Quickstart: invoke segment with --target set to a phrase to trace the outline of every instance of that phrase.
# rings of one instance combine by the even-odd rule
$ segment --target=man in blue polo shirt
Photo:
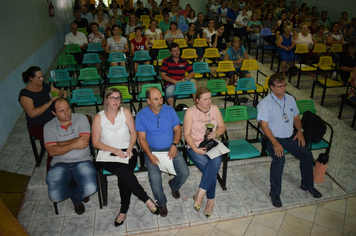
[[[280,198],[281,190],[282,175],[285,161],[285,157],[284,150],[286,150],[300,160],[300,168],[302,177],[300,188],[315,198],[319,198],[323,196],[319,191],[314,188],[313,175],[313,157],[311,152],[305,144],[302,125],[299,115],[299,111],[294,98],[290,95],[286,94],[286,85],[285,78],[280,74],[276,73],[270,77],[268,83],[271,93],[264,98],[257,106],[258,112],[258,116],[257,118],[261,125],[262,130],[267,137],[267,150],[273,159],[271,164],[270,175],[271,190],[270,195],[272,203],[275,207],[282,207],[282,203]],[[293,125],[298,131],[293,135]]]
[[[177,145],[180,140],[182,133],[179,119],[174,109],[167,105],[163,105],[163,98],[159,89],[151,88],[146,91],[146,99],[148,106],[141,110],[136,117],[136,129],[141,146],[145,153],[144,156],[145,162],[148,172],[150,184],[153,193],[159,207],[160,216],[165,217],[169,213],[166,206],[167,200],[163,190],[161,172],[157,164],[159,161],[157,157],[150,152],[152,151],[168,151],[168,157],[173,160],[173,164],[177,175],[168,182],[172,192],[172,196],[177,200],[180,196],[179,190],[188,177],[189,171],[182,154],[177,149]]]
[[[44,139],[45,147],[49,155],[53,157],[50,168],[47,174],[46,180],[48,187],[48,194],[51,201],[56,202],[62,201],[70,197],[75,207],[75,212],[80,215],[84,213],[85,209],[83,203],[89,201],[88,197],[96,192],[97,188],[96,171],[92,161],[89,148],[90,130],[90,125],[87,118],[81,114],[71,114],[70,106],[67,100],[63,98],[58,98],[51,103],[52,112],[56,117],[44,125]],[[78,186],[76,187],[69,187],[69,183],[73,177]]]
[[[174,93],[177,83],[185,81],[193,81],[197,90],[197,84],[195,79],[193,79],[195,75],[192,67],[187,60],[180,57],[180,51],[178,43],[172,43],[168,46],[171,56],[164,59],[162,63],[161,70],[161,76],[162,80],[166,81],[165,85],[166,87],[165,89],[166,99],[169,105],[173,107],[174,101]],[[195,95],[194,93],[193,98],[195,102]],[[186,77],[185,72],[189,72]]]

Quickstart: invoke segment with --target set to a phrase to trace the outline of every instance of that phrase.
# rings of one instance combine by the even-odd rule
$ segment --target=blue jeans
[[[201,155],[194,152],[192,148],[188,148],[187,151],[189,157],[197,167],[202,173],[202,178],[200,183],[199,188],[206,190],[207,198],[208,199],[213,199],[215,198],[215,194],[217,175],[221,164],[222,158],[222,156],[219,156],[213,159],[211,159],[206,155]]]
[[[49,197],[52,202],[60,202],[70,197],[74,205],[79,205],[85,197],[87,197],[93,194],[97,191],[97,186],[96,171],[94,166],[91,161],[82,161],[84,162],[66,163],[58,163],[51,167],[47,174],[46,180],[48,187],[48,191]],[[72,178],[73,178],[79,187],[68,186]]]
[[[152,191],[157,202],[158,206],[164,206],[167,204],[167,200],[163,190],[161,172],[158,166],[151,163],[149,158],[146,153],[144,154],[145,164],[147,168],[150,184]],[[188,178],[189,172],[188,168],[184,159],[180,152],[178,151],[176,156],[173,160],[173,164],[177,175],[171,180],[171,188],[178,191]],[[151,151],[168,151],[168,149],[158,150],[151,149]]]
[[[250,38],[251,36],[251,41],[255,41],[255,39],[258,47],[260,44],[260,34],[258,33],[251,33]]]
[[[300,167],[302,179],[301,184],[307,188],[314,187],[313,176],[313,157],[311,152],[308,148],[306,144],[303,148],[303,146],[299,146],[297,139],[293,141],[294,135],[289,138],[276,138],[279,143],[281,144],[284,149],[288,151],[293,155],[300,160]],[[277,157],[274,153],[275,153],[273,146],[269,139],[267,139],[267,150],[270,154],[273,160],[271,164],[270,173],[271,193],[275,195],[281,195],[281,187],[282,177],[285,160],[285,154],[281,157]]]

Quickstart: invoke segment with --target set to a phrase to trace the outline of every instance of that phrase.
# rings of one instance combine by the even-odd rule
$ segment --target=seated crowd
[[[163,190],[161,172],[158,166],[159,160],[154,152],[164,151],[172,161],[177,174],[168,182],[173,198],[180,198],[179,190],[188,178],[189,170],[178,146],[183,133],[189,157],[202,174],[194,199],[193,208],[199,213],[205,195],[208,200],[203,214],[209,218],[213,210],[217,177],[223,156],[210,159],[205,148],[198,147],[204,138],[215,139],[223,135],[226,129],[222,114],[217,106],[212,103],[212,93],[205,87],[198,88],[191,62],[182,57],[182,47],[177,39],[183,40],[188,48],[196,48],[197,60],[201,60],[207,48],[216,48],[220,55],[217,60],[232,61],[236,71],[228,74],[228,84],[236,86],[239,77],[252,78],[249,71],[241,71],[242,61],[250,59],[242,39],[247,37],[260,43],[276,45],[282,64],[282,74],[273,74],[267,83],[271,93],[259,102],[257,118],[267,139],[267,151],[272,155],[270,197],[274,207],[281,207],[281,182],[286,150],[299,159],[302,178],[300,188],[316,198],[323,196],[314,188],[313,175],[313,156],[305,142],[303,130],[295,100],[286,91],[285,73],[287,61],[296,62],[293,50],[297,44],[306,44],[311,53],[316,43],[328,45],[345,43],[344,53],[335,57],[339,60],[343,82],[347,82],[350,72],[356,75],[355,42],[356,18],[349,20],[345,11],[339,21],[332,24],[325,11],[318,13],[316,7],[309,8],[305,2],[299,9],[294,1],[287,10],[284,0],[269,3],[249,1],[207,1],[205,17],[200,11],[197,15],[188,3],[184,9],[179,4],[179,0],[156,2],[149,0],[145,6],[140,0],[132,7],[128,1],[121,6],[114,0],[108,7],[100,0],[97,9],[89,4],[76,6],[75,14],[76,20],[70,25],[71,31],[65,38],[65,45],[78,44],[84,55],[89,43],[100,43],[104,53],[100,55],[104,63],[108,53],[123,52],[127,61],[107,63],[108,67],[123,66],[132,70],[128,73],[135,76],[140,65],[158,63],[158,53],[153,46],[156,40],[165,40],[170,56],[163,59],[157,72],[164,82],[165,106],[162,92],[156,88],[149,88],[146,92],[147,107],[140,110],[134,118],[130,110],[123,107],[123,96],[120,90],[108,87],[103,96],[104,109],[94,116],[91,127],[86,116],[71,112],[66,92],[45,83],[41,69],[33,66],[23,73],[23,81],[29,84],[20,92],[19,101],[25,111],[30,134],[44,143],[49,156],[53,158],[47,173],[48,195],[53,202],[59,202],[71,197],[76,213],[83,214],[85,210],[84,204],[97,189],[96,173],[90,152],[90,138],[94,148],[109,152],[116,156],[129,159],[128,164],[103,162],[98,165],[117,176],[121,202],[120,212],[114,222],[116,226],[122,225],[126,218],[132,193],[145,203],[150,213],[164,217],[168,215],[167,200]],[[197,91],[193,96],[194,105],[186,110],[182,132],[181,123],[173,107],[177,83],[191,81]],[[137,139],[144,153],[144,161],[154,199],[150,198],[133,173],[137,163],[138,152]],[[149,51],[150,59],[132,62],[132,58],[141,51]],[[261,40],[260,33],[263,28],[271,29],[272,34]],[[205,39],[207,47],[194,47],[195,39]],[[213,131],[206,135],[206,126],[209,122],[214,125]],[[77,183],[78,187],[68,187],[72,179]],[[81,64],[81,55],[76,55],[77,64]],[[77,28],[87,29],[88,37],[82,31]],[[147,20],[142,20],[142,16],[148,16]],[[293,127],[298,131],[294,134]]]

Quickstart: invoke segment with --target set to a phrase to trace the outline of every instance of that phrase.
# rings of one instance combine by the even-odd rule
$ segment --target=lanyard
[[[271,93],[272,100],[273,99],[278,106],[282,109],[283,113],[283,115],[287,115],[285,113],[285,102],[286,104],[285,100],[285,96],[284,99],[284,105],[283,110],[280,104],[276,101],[272,95]]]

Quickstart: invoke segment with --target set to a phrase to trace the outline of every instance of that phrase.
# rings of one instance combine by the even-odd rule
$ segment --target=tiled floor
[[[0,153],[1,169],[9,171],[32,176],[29,184],[25,202],[17,219],[31,235],[122,235],[129,234],[152,235],[311,235],[356,235],[356,185],[355,180],[356,174],[356,164],[352,149],[356,139],[356,132],[336,117],[338,110],[337,96],[327,98],[325,103],[326,109],[316,104],[317,113],[334,127],[334,137],[330,154],[330,161],[328,165],[328,173],[324,183],[315,183],[316,187],[323,193],[323,198],[319,199],[312,198],[299,188],[300,178],[299,163],[295,158],[288,156],[285,167],[283,177],[282,196],[283,208],[277,209],[272,206],[268,197],[269,187],[269,170],[270,158],[267,157],[229,163],[226,192],[217,186],[215,206],[213,214],[209,219],[205,218],[202,212],[198,213],[194,210],[192,197],[198,187],[201,175],[195,167],[190,167],[190,176],[181,189],[181,198],[177,200],[170,195],[170,189],[168,185],[169,176],[163,175],[163,183],[164,189],[167,194],[169,215],[165,218],[154,216],[148,211],[144,204],[135,197],[131,197],[131,207],[124,224],[116,229],[113,222],[119,211],[120,200],[116,177],[109,177],[108,205],[100,210],[96,193],[91,197],[89,202],[85,204],[86,212],[80,216],[75,214],[71,201],[67,200],[58,204],[59,215],[55,215],[53,205],[48,199],[47,188],[45,181],[45,159],[40,167],[34,168],[35,164],[29,140],[27,135],[25,118],[23,114]],[[297,100],[309,98],[311,87],[311,76],[302,76],[301,91],[289,85],[287,89]],[[242,124],[228,124],[227,128],[232,137],[242,136]],[[151,197],[152,195],[146,173],[137,173],[139,181]],[[259,64],[261,70],[269,75],[273,73],[269,69],[268,56],[265,60],[265,65]],[[94,108],[81,108],[75,112],[94,114]],[[344,112],[346,116],[353,113],[352,109],[346,108]],[[214,98],[214,104],[223,105],[222,101]],[[322,90],[318,89],[315,94],[320,96]],[[315,159],[320,152],[314,151]],[[351,119],[346,119],[346,123],[351,123]],[[264,84],[264,78],[258,82]],[[191,104],[187,99],[184,103]],[[200,81],[200,85],[206,82]],[[205,201],[202,206],[204,210]]]

